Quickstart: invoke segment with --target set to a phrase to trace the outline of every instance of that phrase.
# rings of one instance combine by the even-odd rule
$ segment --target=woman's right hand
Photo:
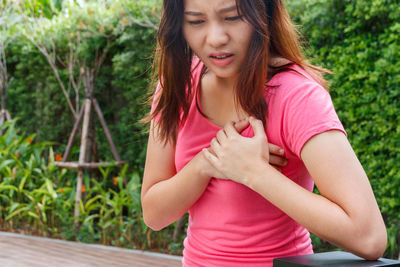
[[[284,156],[284,149],[276,145],[270,143],[268,144],[269,152],[269,163],[274,167],[280,171],[281,171],[281,167],[283,167],[287,165],[287,160]],[[245,119],[234,123],[235,128],[239,134],[241,132],[249,126],[249,122],[248,118]]]
[[[269,159],[269,163],[275,168],[281,172],[281,167],[286,166],[287,160],[284,156],[284,150],[280,147],[276,145],[270,143],[268,144],[269,150],[269,157],[265,157]],[[210,177],[222,178],[226,178],[219,172],[204,158],[202,158],[202,161],[205,165],[201,167],[205,176]],[[234,126],[238,133],[240,133],[244,130],[249,126],[249,122],[248,117],[244,119],[236,122],[235,121]],[[199,156],[204,157],[202,150]]]

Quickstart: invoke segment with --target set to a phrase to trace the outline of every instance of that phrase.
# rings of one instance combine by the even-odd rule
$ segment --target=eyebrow
[[[225,8],[224,8],[218,11],[218,13],[225,13],[233,11],[237,9],[236,5],[232,6],[229,7]],[[200,12],[190,11],[185,11],[184,14],[186,15],[197,16],[201,16],[204,14]]]

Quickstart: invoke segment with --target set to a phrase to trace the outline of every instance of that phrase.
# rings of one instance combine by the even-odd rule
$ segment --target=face
[[[238,74],[247,54],[250,43],[253,33],[253,27],[238,14],[235,0],[184,0],[184,14],[183,33],[186,41],[196,55],[202,60],[209,70],[219,78],[235,78]]]

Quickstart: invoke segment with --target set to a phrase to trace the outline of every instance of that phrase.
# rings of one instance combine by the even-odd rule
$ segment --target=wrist
[[[203,151],[200,151],[193,159],[196,175],[199,179],[207,183],[208,183],[211,178],[210,171],[206,164],[206,159]]]
[[[257,165],[257,167],[253,168],[250,174],[246,180],[246,181],[245,185],[251,189],[257,192],[258,192],[260,187],[264,187],[266,183],[271,182],[273,176],[275,172],[278,172],[273,166],[266,162]]]

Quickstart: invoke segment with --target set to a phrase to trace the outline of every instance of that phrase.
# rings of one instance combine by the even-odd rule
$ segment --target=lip
[[[219,52],[217,53],[213,53],[209,54],[210,61],[215,65],[219,67],[223,67],[228,65],[232,63],[234,54],[225,52]],[[218,57],[225,57],[223,58],[216,58]]]

